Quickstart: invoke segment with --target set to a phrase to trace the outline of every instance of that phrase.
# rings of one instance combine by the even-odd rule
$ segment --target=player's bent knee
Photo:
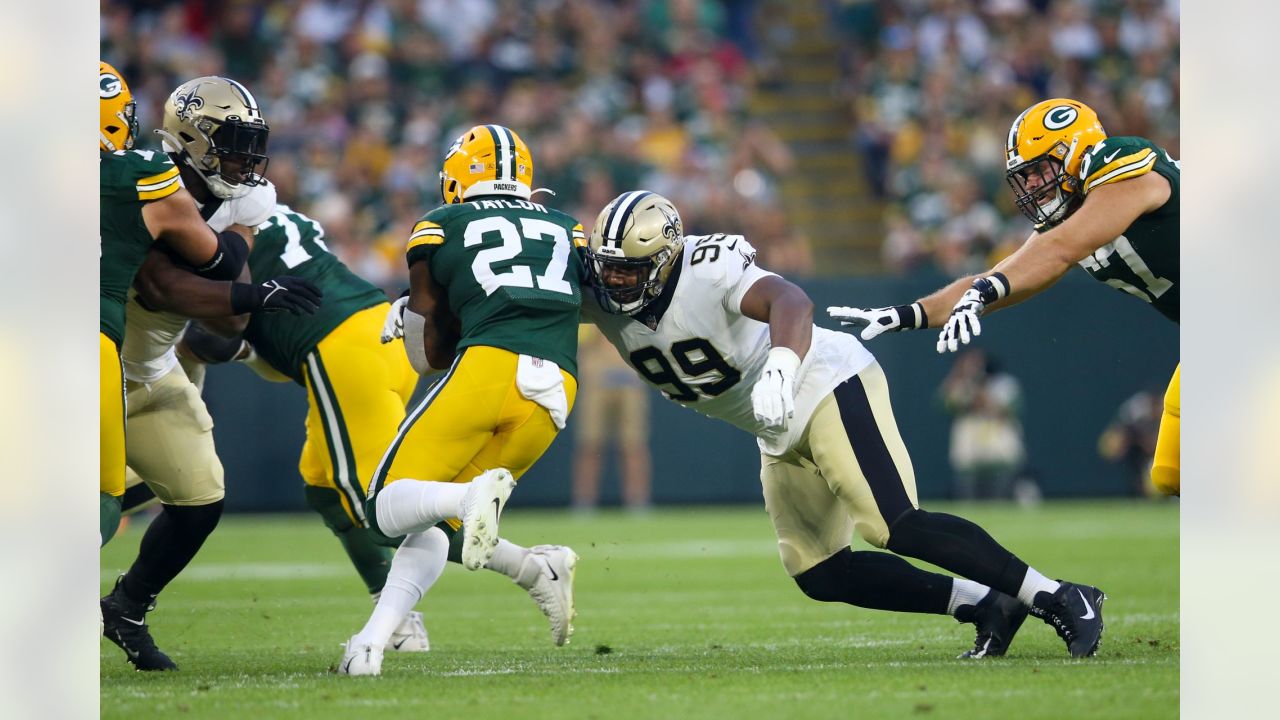
[[[1153,465],[1151,472],[1151,479],[1154,487],[1161,493],[1165,495],[1180,496],[1180,468],[1164,465]]]
[[[859,536],[874,547],[883,549],[887,546],[890,536],[890,530],[884,523],[873,523],[861,521],[855,521],[855,530]]]
[[[822,602],[837,602],[842,600],[844,590],[848,582],[846,570],[852,558],[851,548],[846,547],[819,563],[795,576],[794,580],[801,591],[811,599]]]

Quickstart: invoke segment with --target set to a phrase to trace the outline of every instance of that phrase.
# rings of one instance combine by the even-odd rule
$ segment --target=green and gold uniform
[[[1082,188],[1086,194],[1096,187],[1141,176],[1150,172],[1157,172],[1169,182],[1171,194],[1162,207],[1138,217],[1120,236],[1079,263],[1093,277],[1147,302],[1168,319],[1179,323],[1180,164],[1166,151],[1141,137],[1110,137],[1094,146],[1082,160],[1081,169]],[[1164,494],[1180,494],[1180,365],[1170,380],[1164,399],[1164,407],[1152,470],[1152,482]]]
[[[548,407],[525,394],[535,375],[558,369],[557,390],[566,415],[576,395],[576,358],[583,264],[575,248],[586,245],[582,225],[564,213],[530,201],[498,196],[484,196],[440,207],[425,215],[411,230],[406,252],[409,266],[424,261],[461,326],[458,354],[449,370],[411,412],[375,474],[369,505],[372,514],[374,495],[383,485],[403,479],[466,482],[488,469],[506,468],[518,479],[541,456],[559,431]],[[545,386],[546,374],[537,380]]]
[[[114,534],[119,518],[119,498],[125,489],[125,417],[123,372],[119,352],[124,335],[127,292],[153,241],[142,216],[144,203],[168,197],[181,188],[177,168],[165,154],[148,151],[100,152],[100,528],[104,544]]]
[[[365,524],[364,503],[370,477],[396,432],[418,379],[399,343],[383,345],[378,339],[389,307],[385,292],[351,272],[325,245],[323,228],[316,221],[281,204],[271,218],[259,227],[249,261],[252,277],[261,279],[287,275],[308,279],[324,292],[323,302],[315,315],[295,316],[283,313],[260,313],[253,315],[244,335],[259,356],[282,375],[305,387],[308,393],[307,437],[298,468],[307,486],[307,499],[346,545],[349,539],[343,534]],[[380,589],[382,580],[366,577],[372,590]]]

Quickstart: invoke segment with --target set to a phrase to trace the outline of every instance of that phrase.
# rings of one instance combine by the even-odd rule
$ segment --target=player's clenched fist
[[[754,417],[772,429],[785,429],[787,421],[795,414],[794,394],[794,377],[799,368],[801,361],[795,352],[785,347],[777,347],[770,350],[759,379],[753,388],[751,395]]]

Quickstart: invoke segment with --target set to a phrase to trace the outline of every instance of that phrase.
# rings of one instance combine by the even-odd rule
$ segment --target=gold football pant
[[[1180,496],[1180,363],[1172,376],[1164,398],[1164,409],[1158,434],[1151,474],[1153,484],[1162,494]]]
[[[774,525],[782,563],[790,576],[796,577],[849,545],[854,531],[875,547],[884,548],[889,538],[889,524],[905,512],[918,507],[914,473],[906,447],[902,442],[891,407],[886,377],[877,362],[872,364],[837,388],[819,403],[801,440],[784,456],[761,455],[761,475],[766,509]]]
[[[216,453],[212,431],[214,424],[197,386],[189,379],[181,364],[176,364],[167,374],[151,383],[127,381],[127,420],[129,428],[126,445],[129,474],[127,485],[132,488],[140,477],[163,504],[178,506],[204,506],[223,499],[225,492],[223,467]]]
[[[386,485],[404,479],[452,482],[467,482],[488,469],[507,468],[518,480],[548,448],[558,431],[547,410],[520,394],[516,384],[518,355],[506,350],[485,346],[465,347],[446,374],[437,381],[420,404],[414,408],[388,449],[375,476],[373,494]],[[573,407],[576,391],[576,379],[561,368],[569,410]]]
[[[125,489],[125,406],[122,362],[116,344],[100,331],[100,492],[113,497],[121,496]]]
[[[364,503],[370,478],[396,434],[418,379],[400,342],[381,344],[379,338],[389,305],[385,303],[355,313],[327,335],[307,357],[303,370],[309,400],[305,442],[299,463],[300,474],[308,485],[338,490],[343,507],[356,526],[366,525]]]

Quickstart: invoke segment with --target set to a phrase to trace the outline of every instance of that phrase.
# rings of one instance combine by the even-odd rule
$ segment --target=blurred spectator
[[[996,361],[977,349],[970,349],[959,355],[940,389],[944,406],[954,417],[951,436],[950,460],[954,473],[953,496],[961,500],[1011,498],[1015,496],[1015,485],[1026,460],[1020,421],[1022,394],[1017,378],[1001,371]]]
[[[619,355],[616,349],[592,326],[582,326],[579,347],[579,390],[573,416],[576,427],[576,438],[572,495],[572,506],[579,511],[592,511],[598,506],[600,477],[605,454],[612,446],[619,458],[623,505],[630,511],[646,511],[651,505],[651,459],[649,441],[649,413],[652,392]]]
[[[1100,456],[1125,468],[1129,481],[1130,494],[1138,497],[1159,495],[1151,484],[1150,473],[1163,407],[1163,392],[1156,390],[1145,390],[1137,393],[1125,401],[1119,408],[1115,417],[1099,438],[1098,449]]]

